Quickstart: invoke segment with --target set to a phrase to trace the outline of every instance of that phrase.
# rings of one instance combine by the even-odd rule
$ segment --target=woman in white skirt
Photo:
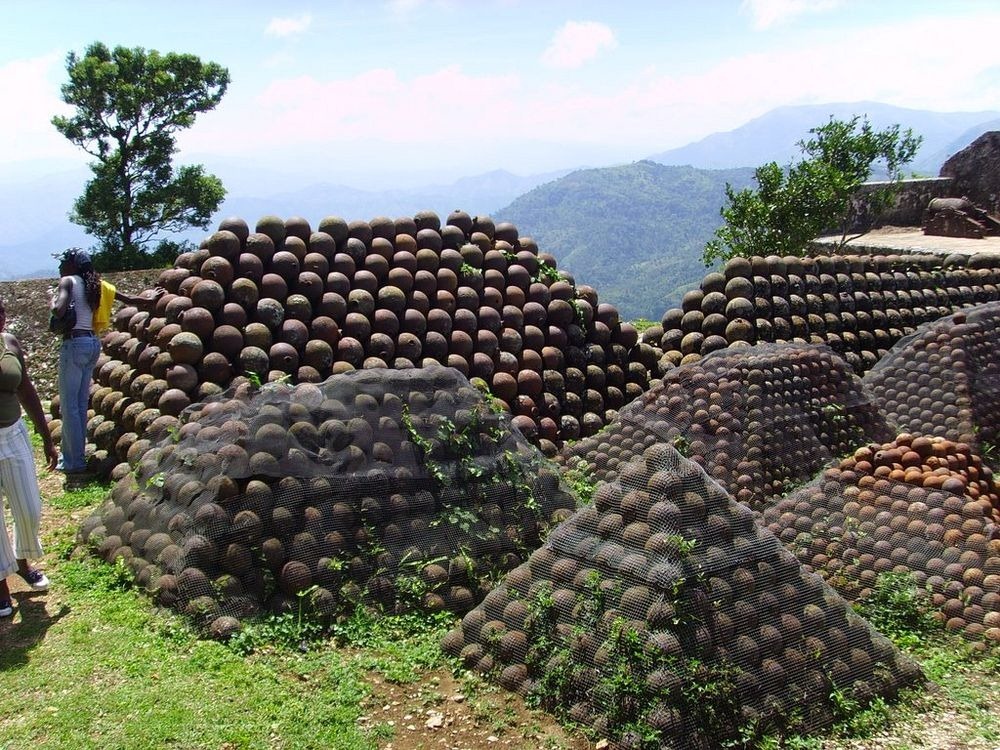
[[[58,455],[51,437],[38,394],[29,376],[22,348],[16,337],[5,330],[6,316],[4,304],[0,298],[0,491],[12,515],[14,533],[12,546],[4,516],[4,503],[0,499],[0,618],[12,616],[13,606],[6,578],[16,571],[34,591],[46,590],[49,582],[44,573],[28,565],[28,559],[39,559],[42,555],[39,533],[41,502],[33,454],[27,429],[21,417],[22,405],[34,424],[36,431],[41,435],[48,468],[52,471],[56,466]]]

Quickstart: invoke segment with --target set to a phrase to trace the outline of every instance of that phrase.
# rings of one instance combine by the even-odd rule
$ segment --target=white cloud
[[[743,0],[741,10],[752,15],[754,28],[758,30],[764,30],[803,14],[829,11],[841,4],[843,0]]]
[[[567,69],[579,67],[595,57],[603,50],[612,49],[617,46],[616,36],[610,27],[602,23],[590,21],[568,21],[555,34],[550,44],[542,54],[542,61],[548,66]]]
[[[264,31],[268,36],[287,37],[301,34],[309,28],[312,22],[312,16],[306,13],[296,17],[277,18],[272,18]]]
[[[421,9],[429,8],[436,10],[447,10],[456,6],[455,0],[386,0],[386,6],[390,15],[396,20],[403,20],[407,19],[414,13]]]
[[[390,0],[387,4],[391,13],[396,14],[405,14],[425,4],[425,0]]]

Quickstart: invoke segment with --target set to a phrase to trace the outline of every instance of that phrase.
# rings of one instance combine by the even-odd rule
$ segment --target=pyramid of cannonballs
[[[843,357],[859,375],[867,371],[900,339],[922,324],[966,306],[1000,299],[1000,256],[978,255],[971,259],[960,255],[909,254],[841,256],[732,258],[721,271],[707,274],[698,288],[684,295],[681,307],[665,311],[660,325],[643,332],[642,342],[663,352],[662,370],[688,362],[735,343],[788,342],[826,344]]]
[[[284,611],[308,594],[307,603],[327,618],[362,601],[389,611],[414,607],[463,613],[479,601],[497,576],[521,563],[539,544],[546,527],[568,516],[575,504],[538,452],[457,370],[440,366],[407,370],[362,370],[331,377],[321,384],[266,384],[258,390],[243,386],[186,410],[160,441],[137,440],[134,464],[125,464],[108,501],[82,526],[81,539],[109,560],[121,557],[159,601],[193,615],[220,636],[237,627],[239,619],[263,610]]]
[[[968,308],[924,326],[898,344],[863,380],[888,421],[898,426],[899,430],[918,435],[947,437],[953,441],[968,443],[981,453],[994,445],[1000,431],[1000,335],[1000,303],[989,303]]]
[[[821,574],[850,600],[866,596],[876,584],[878,576],[889,572],[909,574],[921,590],[929,592],[929,603],[949,629],[961,630],[968,636],[1000,643],[1000,490],[990,470],[968,446],[945,439],[903,434],[888,444],[860,447],[853,456],[826,470],[821,477],[764,511],[764,522],[797,556],[802,563]]]
[[[319,382],[332,374],[352,369],[409,368],[442,363],[486,384],[525,435],[551,456],[560,441],[594,433],[648,385],[647,366],[638,361],[637,332],[590,287],[579,285],[528,237],[520,237],[514,225],[455,211],[443,222],[430,211],[394,220],[382,217],[362,222],[325,217],[314,230],[304,218],[262,217],[252,232],[243,219],[226,219],[196,252],[184,253],[158,280],[168,291],[151,314],[124,307],[114,319],[116,331],[106,336],[96,384],[102,391],[93,408],[108,424],[99,436],[98,449],[121,456],[129,446],[117,442],[131,430],[115,416],[129,410],[130,419],[147,410],[174,416],[189,404],[218,393],[245,377],[263,381],[290,378],[292,382]],[[144,426],[156,418],[152,412],[135,421]]]
[[[621,410],[617,420],[598,434],[565,447],[558,458],[569,467],[582,464],[596,479],[616,479],[619,469],[652,444],[670,444],[699,465],[739,501],[757,508],[810,478],[830,460],[872,440],[888,439],[891,432],[860,386],[860,381],[843,359],[824,346],[795,344],[763,344],[729,347],[668,371],[647,393]]]
[[[817,729],[833,720],[832,694],[840,693],[863,704],[919,677],[919,669],[865,622],[819,576],[807,572],[772,534],[756,523],[752,512],[729,496],[700,469],[667,445],[656,445],[621,469],[618,481],[599,484],[593,506],[582,508],[552,532],[544,546],[506,577],[443,641],[443,647],[470,667],[494,678],[503,686],[539,701],[545,708],[612,739],[621,747],[716,747],[747,732],[767,732],[770,727]]]

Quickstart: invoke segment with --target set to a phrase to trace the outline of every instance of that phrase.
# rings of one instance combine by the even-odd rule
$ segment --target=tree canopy
[[[52,124],[68,139],[95,158],[91,165],[94,176],[75,202],[70,217],[99,240],[97,263],[106,268],[135,268],[150,264],[148,245],[162,233],[179,231],[191,227],[205,228],[226,194],[221,181],[198,165],[174,168],[171,161],[176,150],[175,133],[192,125],[197,114],[213,109],[225,94],[229,81],[229,71],[215,63],[204,63],[194,55],[121,47],[111,50],[100,42],[90,45],[82,57],[70,51],[66,64],[69,81],[61,87],[62,99],[77,110],[71,117],[55,116]]]
[[[865,117],[856,116],[846,121],[831,118],[827,124],[809,130],[812,137],[797,143],[804,157],[783,170],[775,161],[755,169],[756,188],[738,190],[726,185],[727,204],[720,210],[725,223],[707,244],[703,256],[706,265],[735,256],[803,255],[809,241],[826,232],[835,230],[841,233],[840,247],[860,234],[847,236],[858,220],[857,192],[860,186],[869,180],[876,168],[887,177],[885,185],[871,190],[865,197],[870,215],[874,216],[892,205],[903,176],[903,169],[915,156],[922,138],[896,125],[876,131]]]

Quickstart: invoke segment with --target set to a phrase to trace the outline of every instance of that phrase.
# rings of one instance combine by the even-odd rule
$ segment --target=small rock
[[[450,700],[456,703],[461,703],[465,701],[465,696],[461,694],[455,694],[450,697]]]
[[[438,712],[430,712],[429,716],[424,725],[429,729],[434,729],[441,728],[444,724],[444,715]]]
[[[606,750],[609,746],[609,741],[606,739],[602,739],[595,744],[595,750]]]

